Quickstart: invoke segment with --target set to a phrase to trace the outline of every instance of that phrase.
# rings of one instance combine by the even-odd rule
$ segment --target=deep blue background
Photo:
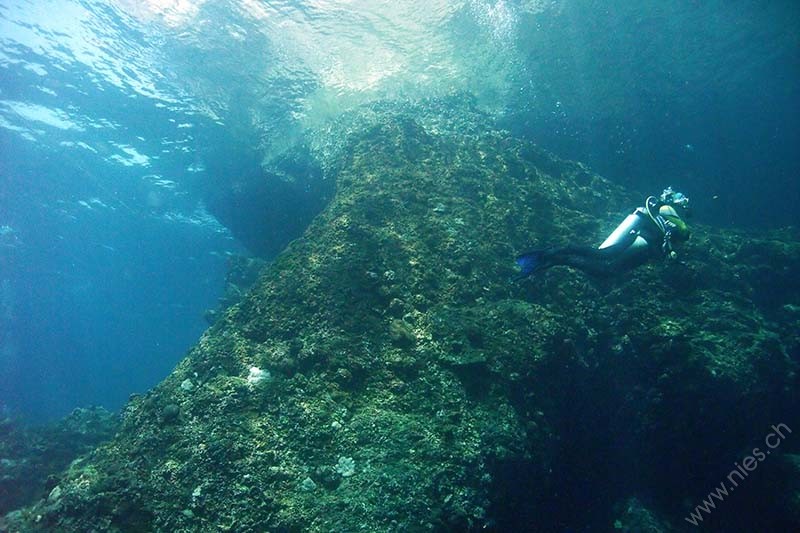
[[[62,415],[77,406],[100,404],[116,409],[132,392],[142,392],[168,373],[207,326],[202,314],[206,309],[215,307],[224,284],[227,251],[241,250],[227,235],[195,224],[169,222],[162,218],[164,207],[148,203],[148,191],[128,190],[121,182],[128,181],[134,190],[142,186],[137,180],[129,180],[128,169],[95,161],[93,167],[86,167],[67,156],[44,157],[38,147],[13,141],[2,131],[3,148],[15,147],[13,162],[4,157],[3,175],[15,177],[6,181],[0,203],[5,223],[17,229],[1,250],[0,275],[11,282],[0,288],[7,315],[0,324],[3,352],[0,361],[1,402],[34,422]],[[118,192],[107,195],[107,188],[89,184],[84,191],[75,175],[87,169]],[[98,207],[87,209],[76,202],[100,195],[114,210]],[[113,196],[125,197],[124,203],[113,203]]]
[[[722,1],[683,1],[599,2],[595,0],[575,0],[563,3],[561,12],[540,15],[522,31],[528,79],[520,81],[521,91],[509,109],[506,125],[518,135],[523,135],[565,157],[586,162],[602,175],[647,193],[658,192],[661,186],[673,185],[691,195],[698,221],[717,225],[762,228],[800,224],[800,97],[800,2]]]

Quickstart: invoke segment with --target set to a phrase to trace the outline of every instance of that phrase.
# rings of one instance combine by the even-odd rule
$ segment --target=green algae
[[[565,461],[603,462],[605,452],[640,469],[642,477],[660,480],[674,467],[702,468],[697,436],[722,429],[744,435],[785,414],[796,384],[797,328],[783,320],[798,300],[796,277],[800,247],[795,236],[750,236],[698,227],[679,264],[649,265],[613,282],[595,282],[572,270],[557,268],[531,283],[511,284],[514,256],[528,247],[597,241],[640,200],[577,163],[563,161],[489,126],[445,127],[429,115],[414,121],[406,113],[377,108],[325,168],[336,178],[336,194],[305,232],[264,270],[248,294],[222,314],[164,383],[127,404],[118,436],[60,475],[58,500],[41,503],[14,518],[17,529],[136,531],[459,531],[522,526],[510,516],[523,511],[530,528],[550,529],[553,487],[564,487]],[[531,479],[510,498],[499,487],[516,465]],[[787,290],[777,297],[762,268],[777,264]],[[630,509],[619,524],[642,523],[651,511]],[[253,385],[247,378],[252,367],[269,371],[271,378]],[[623,488],[608,493],[608,508],[628,499]],[[569,441],[587,444],[580,458],[565,449]],[[664,460],[648,466],[643,457],[662,455]],[[687,483],[675,499],[695,495]],[[634,443],[615,452],[616,439]]]

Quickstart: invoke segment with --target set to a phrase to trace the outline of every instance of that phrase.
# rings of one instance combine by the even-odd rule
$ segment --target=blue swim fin
[[[532,274],[546,266],[544,259],[544,251],[540,250],[535,250],[524,254],[517,257],[516,262],[521,270],[519,274],[515,279],[516,280],[522,279]]]

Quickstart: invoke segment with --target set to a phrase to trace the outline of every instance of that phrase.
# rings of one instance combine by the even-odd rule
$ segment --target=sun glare
[[[140,20],[148,22],[161,22],[172,28],[183,26],[196,15],[205,0],[117,0],[117,4],[128,14]]]

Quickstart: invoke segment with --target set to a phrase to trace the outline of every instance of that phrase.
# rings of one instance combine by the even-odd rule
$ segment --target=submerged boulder
[[[797,279],[800,250],[796,235],[755,237],[697,228],[680,264],[646,266],[615,280],[598,282],[566,268],[556,268],[530,282],[512,283],[514,255],[532,246],[598,242],[640,200],[577,163],[561,161],[535,146],[476,123],[445,130],[401,112],[379,111],[371,125],[352,135],[335,168],[336,192],[328,205],[263,273],[245,298],[222,314],[170,376],[149,393],[128,403],[119,435],[60,476],[57,498],[11,516],[8,528],[89,531],[549,531],[582,526],[613,529],[621,501],[636,495],[673,524],[702,491],[708,492],[750,444],[777,421],[800,428],[792,402],[796,402],[798,345]],[[743,524],[756,523],[757,517],[729,509]],[[265,371],[269,379],[247,380],[253,368]],[[165,422],[166,409],[177,414]]]

